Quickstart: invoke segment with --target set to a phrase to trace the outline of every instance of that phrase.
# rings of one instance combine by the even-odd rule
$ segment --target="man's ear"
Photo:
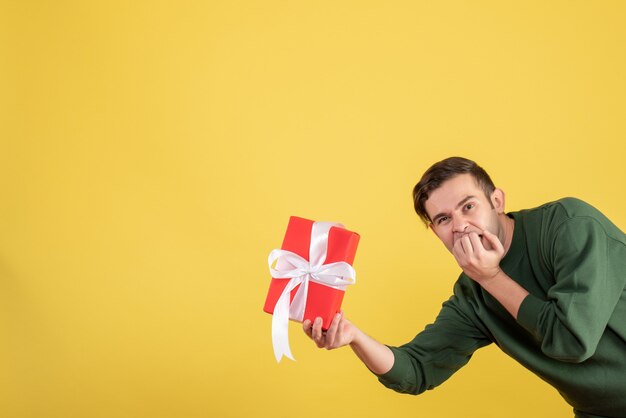
[[[492,194],[491,197],[491,201],[492,205],[498,214],[503,213],[504,213],[505,203],[505,194],[503,190],[498,188],[496,188]]]
[[[439,236],[435,230],[434,225],[431,221],[428,225],[429,230],[431,230],[436,237],[439,238]]]

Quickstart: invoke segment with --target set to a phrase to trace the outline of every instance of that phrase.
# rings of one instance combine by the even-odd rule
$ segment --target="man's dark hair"
[[[427,226],[432,221],[425,210],[425,203],[429,197],[430,193],[440,187],[442,183],[460,174],[471,174],[490,202],[491,195],[495,189],[493,182],[485,170],[473,161],[462,157],[450,157],[434,164],[425,172],[420,180],[413,189],[414,208],[418,215]]]

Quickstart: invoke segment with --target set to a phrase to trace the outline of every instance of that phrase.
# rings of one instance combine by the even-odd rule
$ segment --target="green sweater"
[[[507,214],[516,221],[511,246],[500,264],[502,270],[531,293],[521,303],[517,321],[489,294],[465,274],[461,274],[454,287],[454,294],[443,306],[434,323],[429,325],[410,342],[400,347],[390,347],[396,357],[392,369],[378,378],[384,385],[399,392],[417,394],[437,386],[468,362],[474,351],[493,342],[507,354],[557,389],[579,416],[626,417],[626,235],[597,210],[580,200],[566,198],[537,208]]]

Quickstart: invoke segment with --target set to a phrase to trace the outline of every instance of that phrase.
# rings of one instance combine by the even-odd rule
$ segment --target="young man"
[[[429,325],[410,342],[400,347],[389,347],[378,342],[361,331],[341,314],[337,314],[327,332],[322,332],[320,319],[303,322],[304,332],[321,348],[332,349],[348,345],[384,385],[399,392],[417,394],[441,384],[468,361],[475,350],[494,342],[507,354],[556,388],[574,409],[576,417],[626,417],[626,235],[597,210],[580,200],[568,198],[546,204],[534,209],[505,213],[505,192],[496,188],[485,171],[474,162],[463,158],[453,157],[434,164],[424,175],[413,191],[416,212],[450,251],[463,271],[454,286],[454,294],[443,306],[434,323]]]

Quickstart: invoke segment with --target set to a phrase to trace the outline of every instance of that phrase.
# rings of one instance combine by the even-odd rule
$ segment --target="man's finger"
[[[485,249],[482,243],[478,234],[474,232],[473,232],[469,234],[469,239],[472,245],[474,251],[480,251]]]
[[[302,325],[304,333],[310,338],[312,338],[312,322],[308,319],[307,319],[303,321],[303,325]]]
[[[452,253],[456,260],[460,263],[461,259],[465,257],[465,254],[463,249],[462,244],[460,239],[457,239],[454,244],[452,249]]]
[[[483,235],[491,245],[492,247],[493,248],[499,252],[501,252],[504,250],[503,246],[498,237],[487,230],[483,230]]]
[[[469,255],[473,252],[473,249],[472,244],[468,235],[469,234],[464,234],[460,239],[462,247],[465,253]]]
[[[464,250],[462,242],[462,237],[461,237],[459,238],[458,238],[454,241],[453,248],[459,255],[463,254]]]
[[[312,327],[312,336],[313,340],[318,341],[322,338],[322,321],[320,317],[316,317],[314,321]]]
[[[334,317],[332,322],[326,333],[326,338],[325,342],[326,348],[332,348],[336,336],[339,329],[339,326],[342,314],[341,313],[337,313]]]

